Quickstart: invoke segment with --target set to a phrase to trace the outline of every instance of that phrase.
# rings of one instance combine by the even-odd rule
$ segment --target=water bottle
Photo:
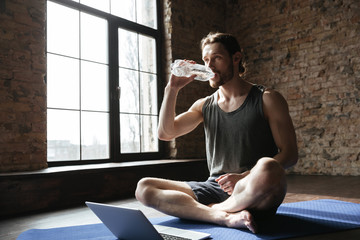
[[[203,81],[207,81],[211,78],[214,77],[214,74],[210,68],[203,65],[197,64],[193,64],[183,60],[175,60],[171,65],[171,73],[179,77],[189,77],[194,74],[196,74],[195,80]]]

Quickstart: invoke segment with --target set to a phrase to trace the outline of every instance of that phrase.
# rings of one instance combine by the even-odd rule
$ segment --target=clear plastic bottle
[[[207,81],[211,78],[215,76],[211,69],[203,65],[190,63],[184,60],[175,60],[171,65],[171,73],[179,77],[189,77],[194,74],[196,74],[195,80],[203,81]]]

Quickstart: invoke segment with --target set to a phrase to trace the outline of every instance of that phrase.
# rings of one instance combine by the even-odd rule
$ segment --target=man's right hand
[[[168,86],[173,89],[175,90],[179,90],[186,86],[188,84],[193,81],[196,76],[195,74],[189,77],[179,77],[172,74],[169,80]]]
[[[179,77],[173,74],[171,74],[169,82],[169,86],[174,89],[179,90],[184,87],[188,84],[193,81],[196,76],[196,74],[192,75],[189,77]],[[188,63],[195,64],[196,64],[196,62],[192,60],[188,60],[184,59],[183,61]]]

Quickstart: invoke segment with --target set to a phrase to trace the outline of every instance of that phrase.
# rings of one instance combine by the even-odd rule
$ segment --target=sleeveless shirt
[[[273,138],[270,127],[264,116],[262,96],[265,88],[262,86],[254,85],[249,92],[243,104],[237,110],[230,112],[225,112],[219,107],[217,102],[218,98],[218,90],[206,99],[202,109],[204,122],[207,162],[211,177],[212,176],[228,173],[240,173],[251,169],[261,157],[273,157],[278,153],[278,149]]]

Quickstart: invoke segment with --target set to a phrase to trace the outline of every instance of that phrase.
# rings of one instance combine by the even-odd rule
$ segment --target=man
[[[285,169],[294,165],[297,161],[297,148],[295,132],[285,99],[276,91],[263,88],[245,81],[241,50],[237,41],[231,34],[211,33],[201,41],[203,62],[216,74],[209,82],[212,87],[219,88],[213,95],[198,100],[191,106],[189,110],[175,117],[175,107],[178,92],[189,83],[193,81],[196,75],[189,77],[177,77],[172,75],[166,87],[162,107],[161,105],[158,133],[160,139],[167,141],[188,133],[203,122],[205,131],[207,160],[210,173],[209,179],[205,182],[183,182],[154,178],[145,178],[139,181],[135,197],[144,204],[167,214],[182,218],[208,222],[235,228],[247,228],[256,234],[258,230],[258,223],[274,215],[278,207],[282,202],[286,193]]]

